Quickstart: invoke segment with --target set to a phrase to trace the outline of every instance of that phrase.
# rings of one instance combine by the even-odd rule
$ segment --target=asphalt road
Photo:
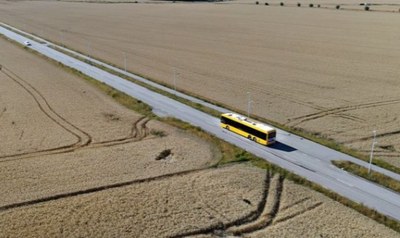
[[[131,96],[144,102],[152,107],[155,113],[161,116],[172,116],[196,126],[220,138],[246,150],[270,162],[288,170],[356,202],[361,203],[381,213],[400,221],[400,194],[387,189],[339,169],[331,164],[331,160],[349,160],[367,167],[366,163],[357,159],[281,130],[277,130],[277,143],[271,147],[265,147],[250,141],[245,138],[219,128],[219,119],[192,108],[165,96],[161,95],[114,75],[64,54],[49,47],[52,43],[41,39],[37,42],[0,26],[0,33],[9,38],[19,43],[29,40],[32,44],[29,48],[89,76]],[[386,174],[400,181],[400,175],[391,172],[373,165],[372,169]],[[213,106],[217,111],[228,112],[222,108]],[[138,76],[134,76],[144,82],[148,81]],[[194,98],[199,103],[207,105],[206,103]],[[183,96],[191,101],[191,96]]]

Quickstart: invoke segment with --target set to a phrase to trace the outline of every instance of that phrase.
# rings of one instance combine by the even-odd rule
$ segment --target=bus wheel
[[[253,137],[252,139],[255,143],[257,141],[256,138],[257,137]]]
[[[251,140],[251,136],[249,135],[246,137],[250,140]]]
[[[227,125],[225,129],[229,130],[229,125],[228,127]]]

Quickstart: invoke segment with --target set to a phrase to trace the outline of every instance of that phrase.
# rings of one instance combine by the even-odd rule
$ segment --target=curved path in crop
[[[286,169],[354,201],[365,205],[376,210],[381,213],[400,221],[400,194],[394,192],[341,170],[331,164],[331,160],[347,160],[367,167],[367,163],[287,132],[278,129],[277,137],[278,143],[271,147],[265,147],[254,143],[244,138],[226,131],[219,127],[219,119],[152,91],[86,63],[48,47],[56,45],[39,38],[34,38],[38,41],[33,41],[23,36],[24,32],[14,29],[18,34],[4,27],[0,27],[0,33],[21,44],[28,39],[32,42],[31,49],[67,66],[75,69],[91,77],[150,105],[158,115],[175,117],[198,127],[222,139],[240,147],[268,161]],[[400,175],[375,166],[371,168],[394,178],[400,180]],[[210,105],[213,109],[223,112],[228,111],[223,108]],[[134,79],[144,82],[148,81],[135,75]],[[210,104],[193,98],[197,102],[206,106]],[[190,100],[192,97],[176,93],[178,95]],[[101,63],[102,66],[110,68],[107,64]],[[70,51],[70,53],[79,54]]]
[[[83,148],[93,148],[106,147],[140,141],[149,135],[149,130],[146,125],[151,120],[143,116],[133,122],[130,132],[127,136],[118,139],[99,141],[101,142],[92,142],[92,136],[66,119],[52,107],[44,95],[36,88],[26,80],[22,78],[16,73],[11,70],[2,64],[0,72],[13,81],[22,88],[29,94],[38,107],[41,112],[52,121],[65,130],[65,132],[72,134],[76,138],[76,142],[68,145],[64,145],[53,148],[45,149],[38,149],[31,151],[12,154],[0,155],[0,163],[8,161],[28,158],[32,158],[45,155],[67,153]],[[5,112],[4,108],[0,115]]]

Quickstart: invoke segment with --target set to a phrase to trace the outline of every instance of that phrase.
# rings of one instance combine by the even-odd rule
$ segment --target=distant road
[[[49,47],[56,45],[36,37],[37,42],[0,26],[0,33],[9,38],[21,44],[28,40],[33,44],[29,48],[89,76],[150,105],[156,114],[163,116],[172,116],[196,126],[222,139],[246,150],[270,162],[288,170],[356,202],[361,203],[381,213],[400,221],[400,194],[387,189],[341,170],[331,164],[331,160],[347,160],[365,166],[369,166],[365,162],[323,146],[285,131],[277,130],[277,143],[271,147],[265,147],[250,141],[245,138],[219,128],[219,119],[209,115],[138,85],[71,57]],[[178,92],[177,95],[210,107],[221,112],[228,112],[225,108],[218,107]],[[150,83],[154,86],[170,92],[174,91],[135,75],[127,73],[132,77],[143,82]],[[394,178],[400,181],[400,175],[375,166],[371,168]],[[111,68],[122,73],[126,73],[96,60],[105,67]],[[79,53],[69,51],[74,54],[79,55]],[[95,60],[85,57],[89,60]]]

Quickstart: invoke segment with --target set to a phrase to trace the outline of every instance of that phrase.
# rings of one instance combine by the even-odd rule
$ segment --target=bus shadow
[[[277,141],[272,145],[268,147],[270,147],[274,149],[275,149],[287,152],[292,152],[297,150],[296,148],[289,146],[285,144],[281,143]]]

